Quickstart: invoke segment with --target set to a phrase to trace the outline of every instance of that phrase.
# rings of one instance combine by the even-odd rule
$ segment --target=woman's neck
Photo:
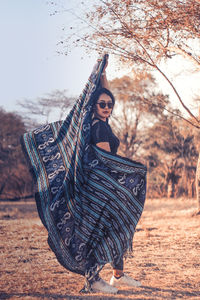
[[[104,118],[94,115],[94,118],[98,119],[104,122],[106,122],[106,120],[108,119]]]

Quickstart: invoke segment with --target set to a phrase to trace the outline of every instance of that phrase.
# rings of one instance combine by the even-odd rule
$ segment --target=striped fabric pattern
[[[120,258],[129,250],[131,250],[133,236],[144,206],[146,186],[146,167],[141,164],[108,152],[90,144],[92,113],[92,95],[100,83],[100,76],[106,62],[107,55],[98,60],[82,94],[65,120],[56,122],[42,126],[29,133],[24,134],[22,138],[22,146],[28,160],[31,171],[35,180],[35,196],[39,215],[48,232],[48,241],[58,260],[64,267],[73,272],[81,274],[91,278],[107,263]]]

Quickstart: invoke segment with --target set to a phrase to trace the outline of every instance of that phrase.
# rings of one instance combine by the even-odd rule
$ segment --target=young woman
[[[99,291],[105,293],[117,293],[116,286],[124,284],[131,286],[139,286],[138,282],[123,273],[123,257],[132,247],[132,241],[136,226],[142,213],[145,199],[146,167],[141,164],[122,157],[116,154],[119,143],[108,123],[115,102],[112,94],[108,89],[105,71],[108,56],[104,55],[102,59],[98,60],[82,94],[65,120],[56,122],[42,126],[29,133],[24,134],[21,141],[30,166],[30,170],[35,180],[35,196],[39,215],[48,232],[48,243],[60,263],[67,269],[75,273],[85,276],[85,286],[81,292]],[[100,271],[106,263],[111,263],[113,267],[113,275],[109,285],[98,276]]]
[[[102,88],[96,91],[94,95],[94,108],[93,106],[94,114],[92,124],[92,128],[91,132],[92,134],[91,143],[106,151],[110,152],[115,155],[120,143],[118,138],[114,134],[108,122],[110,116],[113,110],[115,103],[115,99],[113,95],[108,88],[108,82],[106,76],[105,69],[104,67],[104,71],[101,75],[101,82]],[[123,272],[123,256],[118,263],[116,258],[111,264],[113,268],[113,276],[111,277],[110,284],[111,286],[104,281],[99,277],[95,279],[97,279],[91,286],[94,291],[115,293],[118,291],[110,286],[118,287],[123,285],[127,286],[136,287],[141,286],[140,282],[133,279]]]

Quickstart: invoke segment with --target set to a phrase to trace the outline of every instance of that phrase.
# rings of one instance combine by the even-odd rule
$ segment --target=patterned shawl
[[[70,271],[84,275],[89,279],[94,277],[104,264],[119,259],[132,247],[132,241],[136,226],[140,218],[144,206],[146,181],[146,167],[140,163],[110,153],[90,144],[93,94],[100,84],[100,77],[108,55],[104,55],[96,64],[83,92],[64,121],[59,121],[43,126],[29,133],[24,134],[22,138],[22,146],[28,160],[31,171],[35,180],[35,196],[39,215],[48,232],[48,242],[60,263]]]

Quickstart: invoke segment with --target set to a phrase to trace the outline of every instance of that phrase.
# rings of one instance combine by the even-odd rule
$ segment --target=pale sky
[[[0,57],[0,80],[1,84],[0,95],[0,106],[9,111],[15,111],[21,109],[16,105],[18,100],[31,99],[35,99],[43,96],[56,90],[69,90],[69,96],[79,96],[86,82],[96,60],[98,56],[94,54],[89,57],[82,48],[75,49],[67,56],[57,54],[60,48],[57,44],[63,37],[62,27],[74,24],[74,16],[66,12],[61,13],[51,16],[55,8],[45,0],[0,0],[0,34],[1,38]],[[185,69],[192,70],[193,66],[188,67],[186,62],[180,59],[170,61],[167,67],[162,65],[162,68],[173,81],[184,101],[189,105],[193,96],[200,95],[200,72],[192,74]],[[171,101],[177,105],[179,105],[171,89],[159,75],[157,77],[160,89],[165,93],[169,93]],[[56,3],[64,3],[66,9],[72,8],[78,11],[81,1],[79,0],[55,0]],[[108,80],[121,75],[110,64],[108,67]],[[113,58],[111,57],[110,61],[112,65]]]
[[[72,96],[80,94],[86,82],[94,64],[98,56],[88,57],[82,49],[76,49],[68,56],[56,54],[60,49],[58,43],[62,37],[62,26],[70,24],[72,16],[69,14],[58,14],[54,16],[49,15],[54,11],[53,7],[44,0],[0,0],[0,34],[1,38],[0,57],[0,80],[1,84],[0,95],[0,106],[9,111],[20,109],[16,105],[17,100],[30,99],[35,99],[51,92],[56,89],[62,90],[67,89]],[[71,0],[66,1],[66,8],[74,6],[78,1]]]

